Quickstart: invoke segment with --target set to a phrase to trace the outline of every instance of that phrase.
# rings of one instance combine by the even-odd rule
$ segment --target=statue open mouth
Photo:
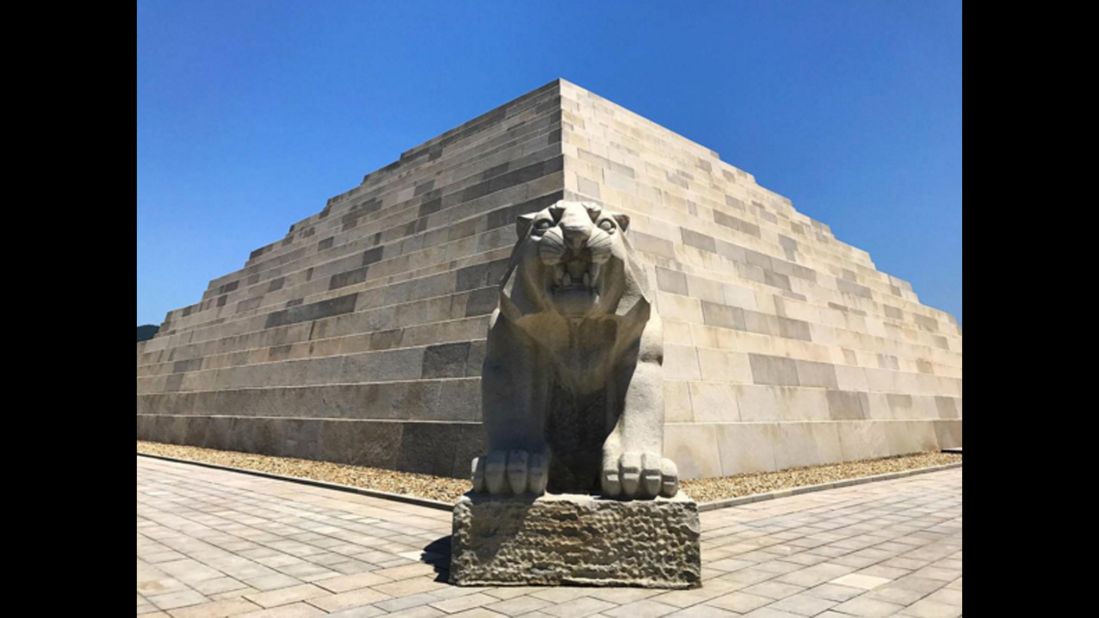
[[[578,255],[570,256],[553,265],[548,265],[550,280],[548,288],[554,304],[562,314],[572,317],[581,317],[587,314],[599,303],[600,265],[590,259],[590,252],[582,252]]]
[[[600,265],[583,256],[579,256],[570,260],[559,262],[552,267],[553,282],[550,289],[555,292],[573,290],[594,290],[598,282]]]

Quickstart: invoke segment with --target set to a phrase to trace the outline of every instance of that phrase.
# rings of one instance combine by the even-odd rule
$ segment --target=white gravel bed
[[[258,471],[273,474],[304,478],[448,502],[452,502],[472,488],[468,480],[334,463],[142,441],[137,442],[137,452]],[[682,481],[681,486],[690,497],[701,503],[841,480],[962,462],[961,454],[928,452],[901,456],[791,469],[781,471]]]

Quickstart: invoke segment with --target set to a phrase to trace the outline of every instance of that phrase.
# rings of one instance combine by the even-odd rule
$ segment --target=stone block
[[[758,306],[757,304],[755,292],[747,288],[729,283],[723,284],[724,296],[724,304],[749,310],[756,310]]]
[[[810,386],[830,388],[834,389],[838,388],[835,366],[829,363],[825,363],[796,360],[795,362],[798,379],[798,384],[802,386]]]
[[[910,421],[895,421],[886,424],[889,447],[890,453],[895,454],[913,453],[934,450],[938,450],[938,443],[934,424],[930,422]]]
[[[741,308],[705,301],[701,301],[702,316],[704,324],[715,326],[739,330],[746,330],[746,322],[745,311]]]
[[[772,423],[732,423],[717,425],[715,428],[721,465],[721,475],[726,476],[749,473],[766,472],[775,470],[775,453],[777,432],[776,425]]]
[[[723,283],[691,275],[687,275],[687,285],[690,295],[695,298],[714,303],[725,303],[725,293]]]
[[[681,295],[688,295],[687,279],[684,273],[663,268],[657,266],[656,271],[656,277],[658,288],[663,291]]]
[[[836,376],[836,385],[839,390],[852,391],[866,391],[868,388],[868,382],[865,373],[862,368],[846,365],[834,365],[834,369]]]
[[[937,396],[934,398],[939,414],[939,418],[944,419],[953,419],[961,417],[958,409],[955,405],[956,399],[952,397]]]
[[[698,356],[703,380],[709,381],[730,382],[742,384],[749,384],[753,381],[747,353],[731,352],[709,348],[698,348]]]
[[[429,346],[424,350],[423,359],[422,377],[427,378],[452,377],[464,377],[466,373],[466,365],[470,346],[470,342],[461,342]]]
[[[958,448],[962,447],[962,422],[959,420],[943,420],[939,421],[934,421],[934,426],[937,442],[940,449],[947,448]]]
[[[691,403],[693,412],[693,420],[700,422],[731,422],[739,420],[737,404],[731,385],[718,382],[689,382]]]
[[[798,377],[797,364],[795,360],[788,358],[757,354],[748,354],[754,382],[759,384],[795,386],[799,384]]]
[[[450,582],[462,586],[523,585],[549,585],[626,586],[681,589],[701,587],[700,531],[697,504],[681,492],[671,499],[621,501],[571,494],[503,498],[469,494],[460,498],[454,508]]]
[[[778,401],[778,409],[783,420],[832,420],[825,390],[820,388],[786,387],[773,387]]]
[[[869,401],[866,393],[862,392],[850,391],[828,390],[826,394],[830,417],[834,420],[848,420],[869,418]]]
[[[777,436],[775,448],[775,459],[776,469],[810,466],[840,461],[841,451],[838,428],[835,423],[790,422],[778,424]]]
[[[888,421],[869,421],[865,422],[840,422],[836,423],[839,436],[841,452],[843,461],[849,461],[884,457],[890,454],[886,428],[889,423]]]
[[[677,463],[680,479],[710,478],[722,475],[715,428],[715,424],[677,423],[667,425],[665,429],[664,455]]]
[[[699,380],[701,375],[698,363],[697,349],[690,346],[670,344],[665,344],[663,370],[665,379],[684,380]]]
[[[664,385],[665,422],[688,422],[694,420],[690,395],[689,383],[684,381],[677,381],[665,380]]]
[[[699,300],[685,296],[661,291],[656,293],[658,311],[665,320],[681,320],[694,323],[702,322],[702,316]]]
[[[783,420],[783,411],[780,407],[775,387],[766,385],[736,385],[732,388],[737,401],[741,421],[748,422],[772,421]]]

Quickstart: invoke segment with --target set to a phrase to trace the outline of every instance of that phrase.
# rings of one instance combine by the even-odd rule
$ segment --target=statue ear
[[[516,217],[516,232],[519,239],[525,238],[529,232],[535,215],[531,214],[523,214]]]
[[[628,229],[630,222],[630,216],[623,214],[614,214],[613,217],[618,224],[620,229],[624,232]]]

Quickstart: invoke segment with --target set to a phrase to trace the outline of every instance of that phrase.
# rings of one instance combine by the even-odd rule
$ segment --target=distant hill
[[[146,325],[141,325],[137,326],[137,342],[148,340],[155,336],[160,327],[157,325],[148,324]]]

